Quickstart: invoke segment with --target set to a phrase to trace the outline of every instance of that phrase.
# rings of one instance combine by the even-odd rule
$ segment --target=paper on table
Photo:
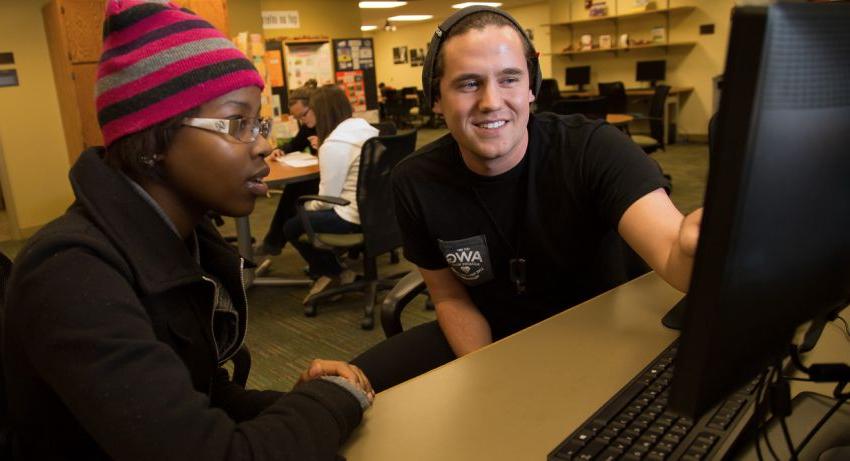
[[[292,167],[305,167],[318,165],[318,158],[306,152],[295,152],[276,158],[277,161]]]

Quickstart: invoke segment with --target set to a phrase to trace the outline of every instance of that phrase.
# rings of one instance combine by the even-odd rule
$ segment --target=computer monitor
[[[653,88],[657,81],[663,81],[666,77],[666,60],[654,60],[652,61],[638,61],[636,64],[636,81],[648,81]]]
[[[767,8],[736,8],[733,14],[717,130],[717,149],[711,158],[702,224],[671,388],[670,408],[684,415],[697,416],[787,354],[795,331],[802,324],[846,306],[850,300],[850,136],[850,55],[845,44],[850,43],[850,3],[824,3],[820,4],[780,4]]]
[[[577,86],[577,91],[583,91],[583,85],[590,83],[590,66],[578,66],[574,67],[566,67],[565,84],[569,86],[573,85]]]

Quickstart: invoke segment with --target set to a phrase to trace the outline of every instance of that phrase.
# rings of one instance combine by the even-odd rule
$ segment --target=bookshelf
[[[678,49],[689,50],[697,43],[693,41],[671,41],[671,17],[680,18],[696,10],[696,6],[688,5],[670,7],[668,2],[667,6],[651,9],[636,11],[628,11],[620,14],[592,17],[584,17],[567,21],[548,24],[553,30],[557,28],[569,30],[568,38],[571,49],[549,54],[554,57],[565,57],[572,59],[577,56],[596,55],[610,53],[615,57],[620,56],[625,52],[636,50],[653,49],[661,49],[665,51]],[[633,31],[635,26],[643,23],[654,16],[661,16],[663,21],[664,37],[663,41],[631,44],[627,47],[618,46],[621,33]],[[598,32],[600,26],[610,30],[612,46],[608,48],[599,48],[597,43],[592,49],[581,50],[578,38],[584,34],[584,30],[597,31],[594,35],[594,40],[598,40]],[[635,39],[634,34],[630,34],[629,42]],[[553,46],[553,50],[561,48]]]

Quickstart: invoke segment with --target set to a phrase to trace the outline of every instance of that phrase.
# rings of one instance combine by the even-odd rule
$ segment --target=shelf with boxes
[[[669,1],[667,6],[655,9],[652,4],[639,10],[630,10],[620,14],[579,17],[575,14],[570,14],[573,20],[548,24],[553,30],[553,38],[556,29],[565,29],[569,31],[568,38],[569,42],[564,46],[558,46],[553,42],[553,49],[563,51],[550,53],[550,56],[564,56],[571,59],[577,55],[612,52],[616,57],[625,51],[648,49],[689,49],[696,44],[692,41],[670,41],[671,17],[679,18],[694,11],[697,7],[689,5],[669,6]],[[644,32],[644,29],[635,29],[635,25],[650,22],[654,16],[661,16],[663,23],[655,22],[646,34],[646,38],[638,38],[638,31]],[[607,33],[592,34],[587,32],[594,30],[598,32],[603,27]],[[607,14],[607,8],[601,11]]]

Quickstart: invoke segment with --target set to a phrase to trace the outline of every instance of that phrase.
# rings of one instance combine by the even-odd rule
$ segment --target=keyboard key
[[[577,459],[582,460],[591,460],[595,458],[599,453],[608,446],[602,441],[594,440],[583,449],[579,454]]]
[[[620,459],[623,454],[623,450],[616,449],[612,447],[609,447],[600,454],[597,460],[602,461],[612,461]]]
[[[563,446],[556,454],[559,458],[566,460],[571,460],[575,459],[578,454],[584,447],[581,445],[570,442]]]
[[[648,461],[662,461],[666,460],[669,455],[669,453],[665,453],[660,451],[654,450],[650,452],[649,452],[644,459]]]
[[[646,385],[639,383],[634,383],[627,388],[625,392],[624,392],[615,399],[609,402],[598,415],[594,418],[593,422],[606,425],[619,413],[622,408],[628,404],[645,389]]]

